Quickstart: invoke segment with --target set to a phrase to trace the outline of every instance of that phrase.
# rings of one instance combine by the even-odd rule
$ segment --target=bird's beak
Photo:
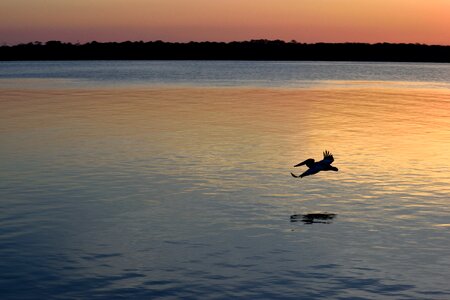
[[[301,165],[301,163],[294,165],[294,167],[297,167]]]

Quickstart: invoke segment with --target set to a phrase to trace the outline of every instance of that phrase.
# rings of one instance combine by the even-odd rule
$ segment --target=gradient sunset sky
[[[257,39],[270,39],[295,40],[308,43],[321,42],[370,42],[420,43],[450,45],[450,0],[75,0],[0,0],[0,43],[14,44],[38,41],[58,40],[67,42],[112,41],[141,40],[146,41],[157,40],[185,42],[190,41],[225,41]]]

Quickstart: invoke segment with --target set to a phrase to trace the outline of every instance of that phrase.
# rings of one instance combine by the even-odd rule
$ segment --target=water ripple
[[[173,86],[79,87],[2,88],[0,107],[0,212],[0,295],[2,299],[121,299],[137,298],[228,299],[446,299],[450,298],[448,242],[450,184],[448,157],[450,142],[448,113],[450,102],[448,90],[442,87],[422,86],[421,77],[407,84],[382,81],[327,81],[295,88],[296,80],[288,82],[289,88],[267,86],[227,87]],[[291,166],[308,157],[319,158],[325,148],[333,152],[339,172],[324,172],[301,179],[292,178],[288,172],[302,172]],[[290,222],[290,216],[327,212],[338,215],[330,224],[305,225],[301,222]],[[358,76],[369,70],[394,69],[385,65],[319,63],[323,71],[330,67],[348,70],[359,67]],[[429,70],[435,77],[446,72],[433,65],[401,65],[402,70]],[[288,64],[291,76],[300,68],[312,69],[316,63]],[[235,67],[241,70],[252,65],[246,63]],[[282,69],[285,64],[268,63]],[[189,61],[184,66],[197,66]]]

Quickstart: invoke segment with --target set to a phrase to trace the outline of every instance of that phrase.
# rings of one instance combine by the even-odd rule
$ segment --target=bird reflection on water
[[[332,221],[336,216],[336,214],[332,213],[328,213],[324,212],[326,213],[319,213],[299,214],[295,214],[290,216],[290,221],[293,222],[297,222],[301,221],[305,224],[310,224],[317,223],[328,224],[332,223]]]

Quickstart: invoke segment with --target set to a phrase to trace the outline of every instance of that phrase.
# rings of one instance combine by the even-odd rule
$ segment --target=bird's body
[[[292,173],[291,174],[293,177],[298,178],[298,177],[302,178],[306,176],[313,175],[321,171],[338,171],[338,168],[331,166],[331,164],[334,160],[333,156],[329,151],[325,150],[323,153],[324,157],[322,161],[315,162],[315,160],[311,158],[304,161],[294,166],[295,167],[305,165],[309,168],[305,172],[298,176]]]

